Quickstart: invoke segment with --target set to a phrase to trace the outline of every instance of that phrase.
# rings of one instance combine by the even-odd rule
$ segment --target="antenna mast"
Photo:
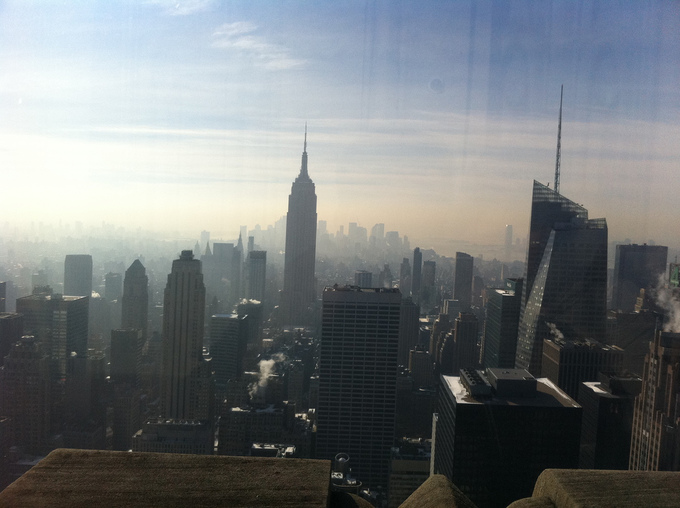
[[[560,168],[561,146],[561,134],[562,112],[563,84],[561,85],[560,104],[559,115],[558,132],[557,143],[556,160],[555,173],[554,188],[555,192],[559,193],[560,175]]]

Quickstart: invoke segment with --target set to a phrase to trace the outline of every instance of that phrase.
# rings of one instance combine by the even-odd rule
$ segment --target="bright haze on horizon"
[[[272,224],[286,212],[291,183],[299,171],[305,121],[308,126],[309,174],[316,184],[319,220],[327,220],[330,233],[352,221],[368,228],[378,222],[411,238],[411,244],[445,250],[447,239],[502,245],[505,225],[513,224],[517,239],[527,234],[533,181],[553,182],[560,86],[564,85],[560,192],[608,222],[610,240],[654,241],[677,248],[677,205],[680,140],[680,5],[676,2],[515,2],[261,2],[235,1],[59,2],[5,1],[0,9],[0,160],[3,176],[3,223],[58,222],[110,223],[126,227],[191,232],[209,229],[215,237],[236,237],[239,225]]]

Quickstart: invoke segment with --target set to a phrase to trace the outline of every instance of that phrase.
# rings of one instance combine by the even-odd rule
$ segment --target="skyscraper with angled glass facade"
[[[585,339],[604,340],[606,331],[607,247],[607,225],[605,219],[588,219],[588,211],[582,206],[568,199],[546,186],[534,180],[529,242],[515,365],[529,370],[533,375],[540,375],[543,339],[561,335],[570,340]]]

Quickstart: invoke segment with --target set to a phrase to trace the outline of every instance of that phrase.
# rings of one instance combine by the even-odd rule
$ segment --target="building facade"
[[[354,475],[365,485],[387,487],[390,453],[394,441],[397,388],[397,359],[401,297],[399,289],[362,289],[354,287],[327,287],[323,293],[323,308],[319,366],[319,399],[317,409],[317,427],[316,458],[332,459],[339,453],[346,453],[352,458]]]
[[[168,277],[164,298],[162,339],[163,343],[163,361],[161,385],[161,415],[166,418],[179,420],[190,419],[210,419],[205,406],[206,400],[212,396],[202,392],[206,375],[206,367],[203,363],[203,343],[205,303],[205,288],[201,271],[201,262],[194,258],[192,251],[184,250],[179,259],[173,261],[172,270]]]
[[[536,479],[545,468],[574,468],[578,466],[581,407],[547,379],[535,379],[528,371],[520,369],[488,369],[484,372],[465,369],[460,376],[442,376],[438,402],[438,411],[433,420],[433,472],[447,477],[480,508],[506,506],[517,499],[530,496]]]
[[[282,320],[288,324],[300,324],[309,319],[306,315],[309,307],[316,300],[315,264],[317,219],[315,186],[308,173],[308,159],[306,149],[306,132],[300,172],[293,184],[289,198],[286,231],[284,267],[284,283],[281,298]]]
[[[607,225],[605,219],[589,219],[587,210],[546,186],[534,181],[529,244],[520,321],[515,367],[528,369],[533,375],[539,375],[541,369],[543,340],[555,334],[577,339],[604,340],[606,333],[607,249]]]
[[[466,312],[470,310],[472,301],[473,266],[473,257],[468,254],[461,252],[456,252],[455,274],[454,279],[453,298],[460,302],[461,310]]]
[[[123,283],[121,326],[124,329],[137,329],[142,331],[142,337],[145,342],[147,338],[148,320],[148,279],[145,268],[138,258],[130,266],[126,271]]]
[[[89,298],[92,293],[92,280],[93,268],[92,257],[89,255],[74,255],[66,255],[64,267],[64,294],[71,296],[84,296]]]
[[[680,470],[680,416],[677,403],[680,399],[680,333],[666,332],[659,330],[656,335],[654,341],[649,343],[649,352],[646,358],[642,379],[642,389],[635,401],[629,466],[630,470],[658,471]]]
[[[483,352],[483,367],[506,368],[514,368],[517,344],[517,337],[521,305],[521,299],[523,279],[506,279],[504,288],[491,290],[488,297],[484,327]]]

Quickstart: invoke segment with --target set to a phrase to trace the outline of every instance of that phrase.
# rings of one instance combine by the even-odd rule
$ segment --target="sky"
[[[319,220],[326,220],[330,231],[354,221],[370,229],[375,222],[409,236],[412,245],[445,247],[451,241],[501,245],[506,223],[522,238],[528,233],[532,181],[554,181],[560,86],[564,85],[560,192],[589,209],[591,218],[607,217],[610,240],[653,241],[676,248],[680,176],[680,3],[676,1],[318,1],[60,1],[0,0],[0,167],[3,188],[0,221],[11,224],[67,222],[110,223],[130,228],[176,231],[192,235],[208,229],[214,238],[235,238],[239,225],[272,224],[285,213],[291,184],[299,170],[306,123],[310,175],[316,184]]]

